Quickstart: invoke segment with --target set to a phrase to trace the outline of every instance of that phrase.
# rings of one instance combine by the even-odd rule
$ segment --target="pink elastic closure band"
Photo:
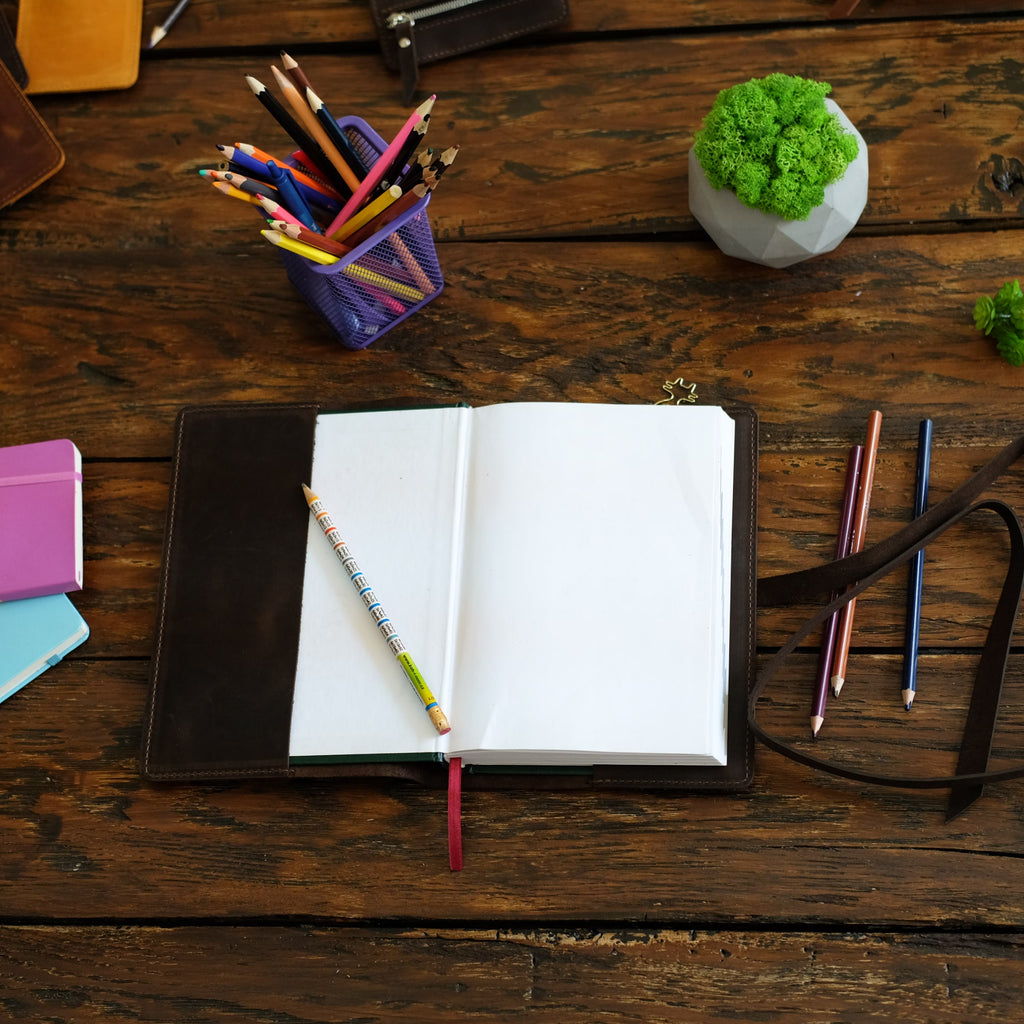
[[[65,471],[54,473],[25,475],[0,478],[0,486],[14,486],[69,480],[82,481],[82,473],[74,471]]]

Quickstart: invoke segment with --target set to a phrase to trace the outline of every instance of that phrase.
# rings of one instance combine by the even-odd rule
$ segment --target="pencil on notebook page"
[[[400,664],[438,733],[443,735],[450,731],[450,724],[401,639],[394,624],[383,608],[365,575],[355,560],[321,500],[307,485],[303,484],[303,490],[308,507],[342,565],[383,639]]]
[[[815,681],[811,715],[812,736],[817,736],[823,724],[840,614],[837,610],[829,617],[824,626]],[[851,448],[848,457],[839,525],[837,532],[834,557],[839,560],[849,554],[855,506],[863,454],[863,446],[857,445]],[[839,594],[832,594],[833,601]]]
[[[923,575],[925,553],[923,548],[914,555],[910,564],[905,631],[902,700],[906,711],[911,709],[916,693],[917,663],[919,649]],[[932,420],[926,419],[919,424],[919,431],[913,509],[913,517],[918,518],[927,510],[930,469],[930,455],[932,435]]]
[[[332,236],[373,194],[393,160],[404,144],[408,135],[423,117],[430,113],[437,96],[431,96],[412,113],[385,151],[373,165],[359,187],[345,204],[325,233]]]
[[[851,535],[850,554],[856,554],[862,550],[865,536],[880,434],[882,415],[876,410],[871,412],[869,418]],[[854,597],[841,609],[831,681],[833,694],[838,696],[845,682],[856,601]]]
[[[293,82],[276,67],[272,66],[271,70],[285,99],[292,108],[310,136],[314,138],[329,162],[353,192],[360,186],[360,181],[311,111],[304,97],[295,86]]]

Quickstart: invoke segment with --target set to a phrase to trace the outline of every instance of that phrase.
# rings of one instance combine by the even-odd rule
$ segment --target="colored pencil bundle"
[[[275,245],[322,265],[336,263],[430,194],[459,151],[456,145],[439,152],[422,148],[436,97],[432,96],[413,111],[390,143],[379,155],[361,139],[351,136],[338,122],[294,59],[282,52],[283,71],[272,65],[272,71],[283,100],[277,98],[261,81],[247,74],[249,88],[298,148],[286,161],[250,144],[218,145],[223,159],[217,166],[199,171],[222,193],[260,208],[268,224],[261,234]],[[398,260],[418,286],[412,292],[428,293],[434,289],[411,253],[398,251]],[[380,271],[345,267],[356,277],[388,277]],[[387,287],[388,294],[400,294],[402,289]],[[396,248],[406,248],[395,235]]]

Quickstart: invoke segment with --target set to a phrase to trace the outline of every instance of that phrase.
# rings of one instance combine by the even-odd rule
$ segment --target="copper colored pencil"
[[[816,737],[823,724],[840,614],[837,610],[829,617],[824,626],[815,682],[811,716],[812,735]],[[851,448],[848,458],[839,526],[837,532],[834,557],[839,560],[849,554],[854,513],[863,454],[863,447],[858,445]],[[839,595],[834,594],[833,599]]]
[[[311,231],[300,224],[281,220],[271,222],[270,227],[292,238],[339,257],[347,255],[351,250],[343,244],[332,240],[320,234]]]
[[[880,434],[882,415],[876,410],[871,412],[869,419],[850,545],[850,554],[855,554],[862,550],[865,536]],[[838,630],[831,682],[833,694],[838,696],[845,682],[856,600],[852,599],[842,609]]]

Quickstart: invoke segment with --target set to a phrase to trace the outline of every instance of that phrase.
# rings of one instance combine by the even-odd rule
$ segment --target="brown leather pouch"
[[[17,46],[28,73],[28,92],[32,94],[129,88],[137,80],[141,45],[142,0],[20,0],[16,36]]]
[[[569,0],[449,0],[445,3],[426,0],[369,0],[386,66],[401,73],[404,104],[411,103],[418,84],[420,66],[446,58],[503,43],[527,34],[551,28],[569,20]]]
[[[12,76],[6,64],[0,62],[0,133],[4,143],[0,150],[0,208],[11,204],[54,174],[63,166],[65,155],[56,139]]]

